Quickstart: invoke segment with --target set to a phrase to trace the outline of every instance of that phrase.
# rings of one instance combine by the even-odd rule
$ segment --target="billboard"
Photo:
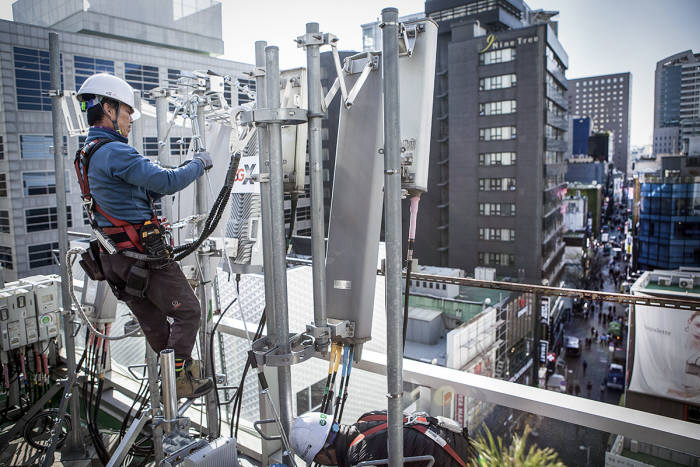
[[[700,312],[687,310],[667,309],[650,306],[635,306],[635,341],[634,364],[629,390],[681,401],[687,403],[700,404]]]

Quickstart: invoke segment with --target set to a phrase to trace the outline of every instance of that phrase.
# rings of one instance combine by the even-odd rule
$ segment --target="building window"
[[[307,412],[319,410],[323,399],[325,384],[325,378],[296,393],[297,411],[297,417]]]
[[[13,262],[12,251],[10,247],[4,246],[0,246],[0,263],[4,269],[13,270]]]
[[[256,91],[255,81],[251,79],[238,78],[238,84],[244,88],[238,91],[238,105],[253,101],[253,98],[249,96],[245,89],[247,88],[248,91]]]
[[[502,166],[514,165],[516,161],[516,152],[499,152],[495,153],[479,153],[479,166]]]
[[[478,261],[479,265],[511,266],[515,265],[514,255],[506,253],[478,252]]]
[[[53,137],[50,135],[20,135],[20,150],[22,159],[52,159],[51,147],[53,146]]]
[[[479,178],[479,191],[515,191],[516,187],[516,178],[503,177],[505,178]]]
[[[6,174],[4,173],[0,173],[0,197],[7,197],[7,189]]]
[[[506,228],[479,228],[479,239],[483,240],[504,241],[509,242],[515,241],[515,230]]]
[[[311,219],[311,207],[309,206],[302,206],[304,207],[299,207],[297,210],[297,217],[296,215],[297,220],[307,220]]]
[[[9,211],[5,210],[0,210],[0,233],[10,233]]]
[[[48,94],[50,87],[50,76],[49,53],[45,51],[34,49],[14,47],[15,79],[17,98],[17,110],[30,110],[51,111],[51,99]],[[62,72],[62,59],[61,62],[61,79],[63,79]]]
[[[181,75],[181,70],[168,68],[167,71],[167,77],[168,87],[170,87],[174,88],[178,86],[178,81]]]
[[[564,140],[565,130],[560,129],[556,127],[549,125],[545,125],[545,137],[551,139],[560,140]]]
[[[186,155],[189,149],[191,137],[170,137],[170,150],[172,155],[177,156],[177,155],[182,156]]]
[[[0,160],[4,159],[4,147],[3,138],[4,137],[0,136]]]
[[[502,127],[481,128],[479,131],[479,137],[481,141],[485,141],[506,140],[515,139],[517,135],[516,128],[515,126],[506,126]]]
[[[54,194],[56,189],[55,172],[51,171],[38,171],[36,172],[25,172],[22,174],[24,195],[27,196]],[[69,192],[69,179],[67,171],[65,177],[66,192]]]
[[[479,116],[499,115],[506,114],[511,114],[516,112],[516,100],[506,100],[504,101],[498,101],[483,103],[479,104]]]
[[[494,50],[489,51],[479,54],[479,65],[487,65],[508,62],[516,59],[516,48],[505,48],[504,49]]]
[[[546,151],[545,154],[545,164],[555,164],[562,163],[564,160],[564,154],[563,152],[553,151]]]
[[[129,63],[125,63],[125,80],[136,90],[140,90],[142,97],[148,91],[159,86],[158,67]],[[155,104],[155,99],[146,99],[150,104]]]
[[[29,265],[30,269],[58,264],[56,256],[53,251],[59,248],[58,242],[51,243],[28,246]]]
[[[151,157],[158,157],[158,137],[143,137],[143,148],[144,156]]]
[[[177,69],[173,69],[167,68],[167,79],[168,87],[174,89],[178,88],[178,81],[181,75],[181,71]],[[172,112],[175,110],[175,105],[169,102],[168,105],[169,111]]]
[[[25,210],[25,216],[26,230],[28,233],[48,230],[54,230],[58,228],[57,219],[57,207],[46,207],[44,208],[34,208]],[[66,206],[67,212],[67,227],[72,227],[72,219],[71,206]]]
[[[78,56],[74,56],[75,78],[75,89],[78,91],[86,79],[96,73],[103,73],[115,74],[114,62],[110,60],[96,59],[97,58]]]

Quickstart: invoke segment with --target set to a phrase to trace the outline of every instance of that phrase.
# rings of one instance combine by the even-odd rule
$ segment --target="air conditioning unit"
[[[691,289],[694,287],[694,283],[693,278],[679,278],[679,286],[680,288]]]
[[[658,276],[657,280],[657,284],[660,286],[671,286],[672,280],[672,278],[668,276]]]

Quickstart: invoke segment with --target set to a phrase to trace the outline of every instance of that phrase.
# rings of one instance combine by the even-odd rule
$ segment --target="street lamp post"
[[[585,446],[581,445],[580,444],[579,449],[583,451],[584,449],[587,453],[586,462],[586,466],[588,467],[590,464],[590,446]]]

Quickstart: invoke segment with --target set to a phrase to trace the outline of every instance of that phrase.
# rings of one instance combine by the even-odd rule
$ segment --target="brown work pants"
[[[120,299],[124,301],[136,317],[152,349],[157,353],[167,348],[173,349],[177,358],[190,358],[199,327],[201,314],[199,302],[178,264],[173,261],[163,265],[149,266],[150,280],[145,297],[141,298],[122,293]],[[119,289],[123,290],[130,268],[136,260],[117,254],[112,256],[101,252],[100,257],[106,279]],[[168,321],[168,317],[172,318],[172,324]]]

